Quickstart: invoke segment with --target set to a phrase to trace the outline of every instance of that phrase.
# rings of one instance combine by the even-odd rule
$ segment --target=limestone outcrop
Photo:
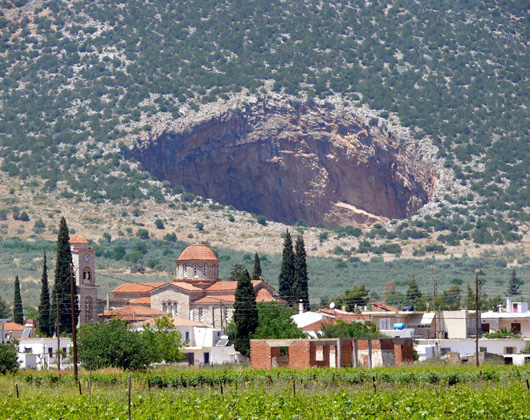
[[[369,226],[385,219],[407,217],[429,201],[436,187],[437,175],[433,165],[399,144],[400,140],[392,132],[365,124],[362,118],[348,112],[336,113],[321,105],[268,99],[260,100],[204,117],[196,122],[178,123],[157,131],[151,137],[132,148],[130,152],[142,164],[143,168],[161,180],[168,180],[171,184],[184,186],[186,190],[236,208],[263,215],[273,220],[291,224],[302,218],[312,224]]]

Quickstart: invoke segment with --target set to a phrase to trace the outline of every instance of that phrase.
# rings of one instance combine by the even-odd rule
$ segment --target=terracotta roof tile
[[[154,317],[167,315],[166,312],[161,311],[139,305],[130,305],[106,312],[101,316],[106,317],[124,317],[128,316],[145,317]]]
[[[71,244],[89,244],[89,243],[86,238],[79,234],[75,234],[71,236],[69,242]]]
[[[24,325],[13,322],[6,322],[4,325],[5,332],[6,331],[22,331],[26,328],[25,327]]]
[[[194,327],[207,327],[203,322],[195,321],[180,317],[176,316],[171,316],[173,317],[169,317],[175,327],[185,326]],[[143,326],[147,324],[154,325],[154,319],[145,319],[147,320],[138,321],[130,325],[135,326]]]
[[[379,302],[373,302],[372,305],[372,310],[375,311],[395,312],[397,312],[400,310],[396,308],[386,304]]]
[[[206,289],[207,292],[222,291],[235,291],[237,287],[237,281],[218,281],[211,286]],[[252,284],[254,288],[254,289],[261,284],[268,284],[261,280],[252,280]]]
[[[194,304],[209,304],[230,303],[234,303],[235,301],[235,296],[233,295],[220,295],[216,296],[206,296],[191,303]]]
[[[207,292],[220,291],[231,291],[235,292],[235,291],[237,287],[237,281],[220,281],[215,283],[211,286],[206,289]]]
[[[256,301],[259,302],[266,302],[277,301],[278,299],[273,296],[269,291],[263,288],[256,293]]]
[[[322,319],[314,322],[303,327],[303,331],[315,331],[322,330],[322,325],[325,324],[329,324],[333,325],[337,323],[336,322],[335,320],[326,319]]]
[[[191,291],[201,291],[203,290],[195,286],[194,285],[184,281],[173,281],[172,284],[183,289]]]
[[[129,304],[134,305],[150,305],[151,301],[151,298],[149,297],[142,297],[130,301]]]
[[[146,293],[151,291],[160,286],[167,284],[168,283],[127,283],[119,286],[110,293],[114,294],[127,293]]]
[[[176,262],[195,261],[210,261],[219,262],[219,261],[211,249],[205,245],[201,244],[192,244],[185,249],[182,253],[179,258],[175,260]]]

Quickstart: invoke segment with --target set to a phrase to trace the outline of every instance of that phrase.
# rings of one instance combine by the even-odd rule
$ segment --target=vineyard
[[[227,419],[246,418],[260,419],[281,418],[341,419],[345,418],[480,419],[511,419],[528,418],[527,406],[530,401],[529,369],[521,367],[483,366],[479,368],[469,367],[405,367],[400,369],[386,368],[369,370],[355,369],[316,369],[301,371],[282,369],[270,371],[251,371],[247,369],[170,369],[148,373],[131,374],[131,418],[167,419],[172,418],[192,419],[207,418]],[[0,417],[4,419],[88,419],[126,419],[129,415],[129,373],[90,373],[83,372],[78,387],[71,374],[60,377],[54,373],[27,373],[0,379]]]

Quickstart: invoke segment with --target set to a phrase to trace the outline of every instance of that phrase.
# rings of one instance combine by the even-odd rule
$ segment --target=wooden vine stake
[[[131,373],[129,373],[128,384],[128,419],[131,420]]]

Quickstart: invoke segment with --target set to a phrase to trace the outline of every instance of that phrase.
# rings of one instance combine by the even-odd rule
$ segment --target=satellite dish
[[[329,306],[331,308],[329,309],[334,309],[335,307],[335,303],[333,302],[331,302]]]

